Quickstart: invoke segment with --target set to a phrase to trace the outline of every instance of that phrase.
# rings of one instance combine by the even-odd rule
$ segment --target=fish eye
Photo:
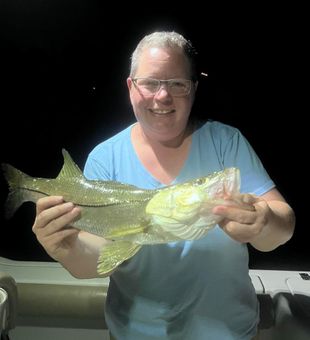
[[[196,182],[196,184],[200,185],[204,183],[204,179],[202,178],[198,178]]]

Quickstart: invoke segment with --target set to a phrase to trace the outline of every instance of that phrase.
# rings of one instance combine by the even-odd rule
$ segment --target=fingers
[[[254,206],[253,205],[261,199],[251,194],[235,194],[232,196],[227,196],[225,197],[223,205],[228,206],[234,206],[241,209],[248,210],[255,210]]]
[[[44,228],[44,235],[47,236],[71,224],[74,220],[78,218],[80,212],[79,208],[76,208],[72,202],[63,203],[63,198],[58,196],[50,196],[38,200],[37,205],[37,213],[36,217],[35,222],[32,229],[37,234],[40,229]]]
[[[60,204],[64,202],[64,200],[62,196],[48,196],[38,200],[36,206],[36,214],[38,215],[44,210],[56,205]]]
[[[76,242],[78,234],[81,231],[71,227],[74,222],[80,215],[80,209],[70,202],[64,202],[63,198],[59,196],[51,196],[49,197],[45,197],[37,201],[37,215],[32,229],[41,245],[42,245],[49,255],[56,260],[60,260],[66,257],[70,252]]]
[[[258,222],[254,219],[255,222],[251,223],[241,223],[233,220],[225,219],[223,221],[219,223],[220,227],[233,239],[239,242],[244,243],[249,242],[258,235],[261,231],[263,227],[263,224],[257,223]]]
[[[243,205],[235,206],[227,206],[223,205],[215,207],[212,211],[215,214],[223,217],[223,220],[219,224],[222,229],[231,237],[236,240],[240,242],[249,242],[259,234],[260,234],[264,227],[267,223],[268,218],[267,218],[269,209],[268,204],[264,200],[256,198],[251,195],[243,195],[242,200],[246,203],[251,202],[252,204],[253,210],[247,210]]]
[[[251,224],[255,222],[256,216],[256,212],[252,210],[246,210],[238,208],[231,206],[218,206],[214,208],[212,212],[217,215],[221,216],[225,219],[231,221],[237,222],[241,224]]]

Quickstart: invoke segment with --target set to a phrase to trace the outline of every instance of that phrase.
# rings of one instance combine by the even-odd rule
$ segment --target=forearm
[[[266,252],[266,251],[270,251],[287,242],[292,236],[294,231],[295,223],[295,217],[294,213],[292,209],[286,202],[282,201],[274,200],[269,200],[268,204],[270,211],[267,218],[266,224],[262,230],[250,243],[252,246],[258,250]]]
[[[84,232],[80,232],[77,237],[79,238],[79,242],[76,242],[77,246],[69,252],[67,256],[58,260],[74,277],[82,279],[94,278],[99,277],[97,270],[97,261],[101,250],[108,241],[95,235]]]

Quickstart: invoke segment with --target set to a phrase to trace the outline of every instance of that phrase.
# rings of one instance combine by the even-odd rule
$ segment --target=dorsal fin
[[[64,157],[64,163],[62,168],[58,176],[57,175],[57,179],[68,178],[84,178],[84,177],[80,169],[77,165],[73,160],[69,154],[65,149],[62,149],[63,159]]]

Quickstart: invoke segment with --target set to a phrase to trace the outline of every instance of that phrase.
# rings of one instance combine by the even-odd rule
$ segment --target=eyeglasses
[[[132,78],[133,83],[138,89],[142,95],[147,97],[154,96],[160,89],[163,84],[167,86],[168,91],[172,96],[179,97],[186,96],[190,93],[192,81],[187,79],[174,79],[162,80],[150,78]]]

